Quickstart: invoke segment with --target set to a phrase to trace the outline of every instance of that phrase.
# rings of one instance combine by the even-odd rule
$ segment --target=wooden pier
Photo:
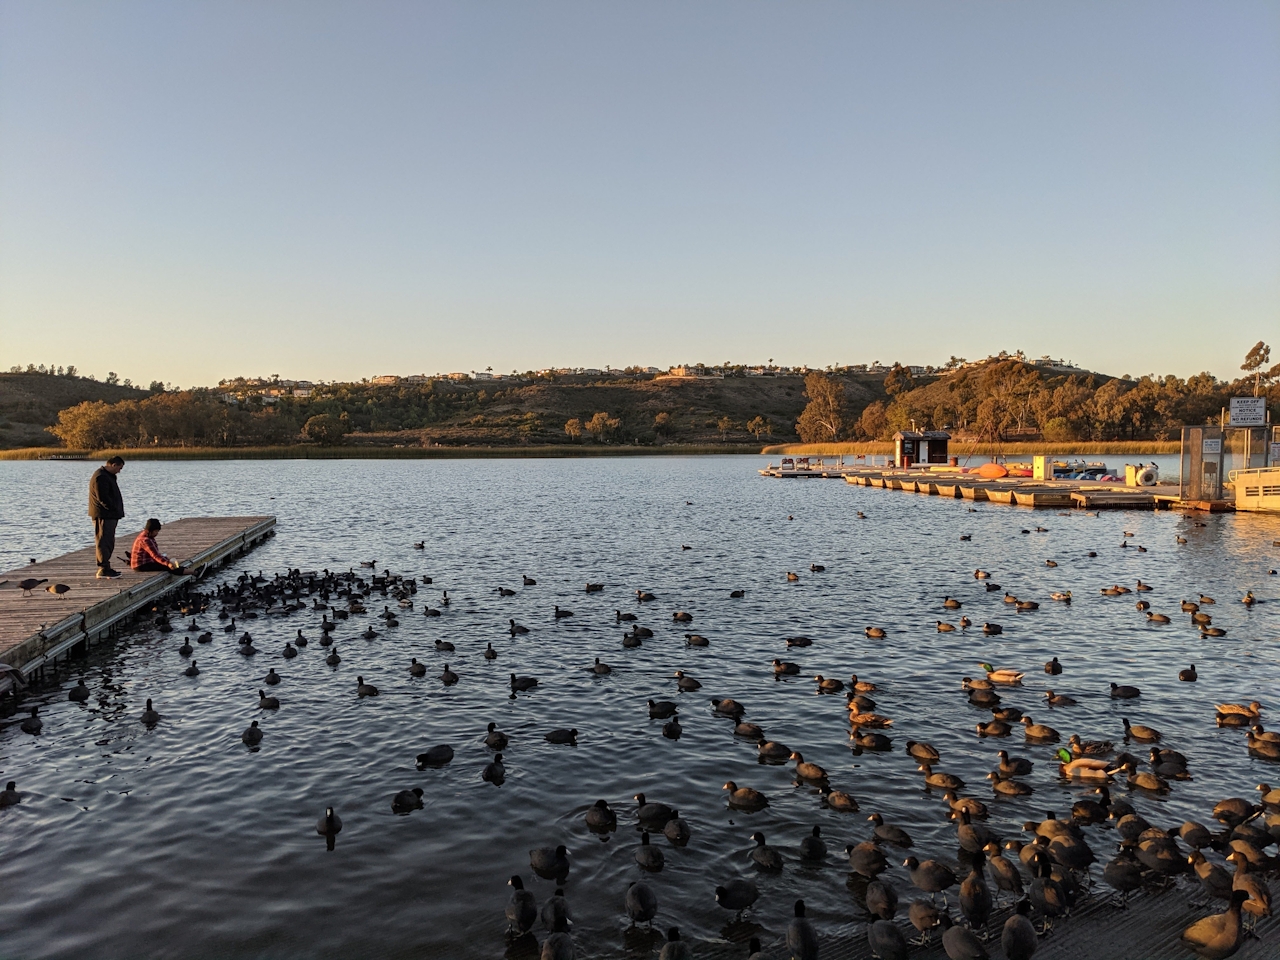
[[[192,571],[186,575],[134,572],[117,559],[122,575],[119,579],[96,579],[95,549],[90,547],[0,574],[0,661],[27,677],[80,644],[92,642],[205,570],[215,568],[244,553],[274,532],[274,516],[185,518],[165,524],[158,538],[159,549]],[[119,531],[116,554],[126,555],[137,533]],[[47,580],[25,595],[18,584],[26,579]],[[0,673],[0,695],[14,686],[10,673]],[[50,584],[63,584],[71,589],[59,596],[45,590]]]

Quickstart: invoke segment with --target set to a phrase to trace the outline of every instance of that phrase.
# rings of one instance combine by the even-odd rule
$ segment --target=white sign
[[[1272,442],[1270,446],[1270,454],[1269,461],[1271,466],[1280,466],[1280,442]]]
[[[1233,397],[1230,401],[1230,412],[1229,425],[1241,427],[1254,426],[1264,426],[1266,422],[1266,397]]]
[[[1205,438],[1202,442],[1202,455],[1219,455],[1222,451],[1222,442],[1220,438]]]

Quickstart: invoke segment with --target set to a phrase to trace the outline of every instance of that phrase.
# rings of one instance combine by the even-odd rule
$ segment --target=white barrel
[[[1153,465],[1144,468],[1137,474],[1136,481],[1139,486],[1148,486],[1155,485],[1158,481],[1158,468]]]

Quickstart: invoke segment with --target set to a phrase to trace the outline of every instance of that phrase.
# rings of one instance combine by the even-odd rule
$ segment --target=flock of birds
[[[1027,679],[1023,670],[985,663],[957,683],[967,702],[991,715],[975,725],[977,738],[1002,740],[1020,734],[1027,745],[1055,745],[1052,764],[1059,779],[1093,788],[1088,796],[1022,825],[1022,836],[1004,835],[987,825],[991,810],[947,764],[945,753],[929,743],[891,737],[895,721],[876,700],[883,678],[814,676],[815,691],[842,705],[853,755],[902,753],[954,823],[954,856],[917,858],[911,833],[878,810],[856,819],[870,824],[870,837],[832,849],[816,824],[795,848],[771,846],[762,829],[751,833],[750,875],[727,877],[714,888],[714,901],[735,918],[752,909],[762,894],[758,878],[782,871],[791,856],[811,864],[846,859],[855,895],[865,909],[867,943],[881,960],[898,960],[935,935],[949,960],[982,960],[995,939],[1008,960],[1030,959],[1055,922],[1091,896],[1094,863],[1122,908],[1135,890],[1166,886],[1183,874],[1197,879],[1206,899],[1225,906],[1186,927],[1181,940],[1203,958],[1224,958],[1235,953],[1255,922],[1272,911],[1268,877],[1280,869],[1280,857],[1267,851],[1280,840],[1280,790],[1260,783],[1257,798],[1223,797],[1202,821],[1152,823],[1134,799],[1164,795],[1192,776],[1188,757],[1167,746],[1160,730],[1124,719],[1121,743],[1049,726],[1003,700]],[[427,603],[419,593],[433,578],[398,576],[368,560],[359,571],[242,576],[209,590],[193,584],[152,610],[151,625],[161,633],[182,632],[183,675],[199,675],[197,651],[220,635],[232,637],[246,659],[259,653],[250,627],[257,618],[319,613],[318,630],[299,630],[277,653],[290,661],[315,642],[333,668],[344,660],[333,635],[361,617],[366,641],[386,635],[406,616],[441,617],[452,602],[446,590]],[[519,875],[510,876],[505,916],[511,941],[530,940],[544,960],[575,958],[572,908],[564,886],[574,863],[566,844],[531,849],[528,864],[535,875],[560,884],[541,905]],[[588,830],[603,835],[631,823],[640,831],[633,856],[642,874],[658,873],[666,866],[663,845],[688,845],[693,828],[675,805],[637,793],[628,805],[596,800],[582,816]],[[816,803],[835,813],[867,814],[853,794],[833,783],[833,774],[749,720],[747,703],[712,696],[709,713],[725,722],[740,742],[752,743],[760,763],[790,765],[796,782],[814,788]],[[1265,729],[1262,703],[1213,704],[1212,722],[1245,730],[1244,750],[1255,758],[1280,761],[1280,734]],[[747,956],[817,960],[822,943],[801,899],[794,902],[784,942],[765,950],[757,937],[747,943]],[[987,774],[993,799],[1030,796],[1036,760],[999,748]],[[618,906],[632,924],[652,925],[662,909],[655,888],[642,877],[618,892]],[[482,738],[492,757],[478,774],[486,783],[503,784],[509,736],[490,721]],[[948,620],[935,620],[940,634],[976,629],[991,637],[1004,631],[998,622],[975,624],[961,612],[965,603],[948,595],[938,602]],[[766,810],[771,799],[764,791],[730,780],[722,787],[727,807],[744,814]],[[1203,638],[1226,635],[1212,620],[1212,596],[1180,602],[1178,611]],[[1115,584],[1101,589],[1104,596],[1142,595],[1136,606],[1152,624],[1173,624],[1177,615],[1152,609],[1152,588],[1140,580],[1131,588]],[[776,678],[799,678],[804,670],[789,657],[819,641],[793,635],[769,666]],[[663,721],[662,736],[678,741],[683,731],[677,701],[648,699],[648,717]],[[613,622],[626,627],[621,648],[634,649],[655,635],[634,612],[616,609]],[[671,925],[659,953],[660,960],[692,958],[693,946]],[[268,716],[282,706],[269,690],[283,681],[273,666],[262,677],[257,707]],[[413,786],[390,797],[392,811],[405,815],[423,807],[424,789]],[[332,806],[318,818],[315,829],[332,850],[343,822]],[[453,745],[437,744],[416,757],[420,770],[453,762]],[[1135,685],[1110,682],[1110,698],[1141,704],[1143,694]],[[509,673],[510,697],[539,689],[538,677]],[[247,749],[261,749],[266,734],[255,718],[240,736]],[[543,733],[551,744],[577,744],[578,729],[557,727]],[[1040,602],[1005,592],[1003,599],[1014,614],[1036,610]],[[679,692],[697,694],[703,683],[681,670],[674,677]],[[1054,710],[1075,705],[1074,697],[1048,689],[1043,699]],[[379,688],[357,675],[351,696],[379,697]],[[40,734],[43,722],[35,706],[20,725],[25,733]],[[70,701],[87,702],[93,694],[83,677],[68,692]],[[22,802],[15,780],[0,793],[0,808]],[[149,699],[139,719],[149,727],[165,722]],[[1042,667],[1047,678],[1070,674],[1056,655]],[[425,678],[429,667],[412,656],[403,666],[411,677]],[[663,615],[681,629],[692,623],[693,615],[679,609]],[[637,589],[634,610],[647,611],[659,597]],[[447,659],[436,678],[446,686],[461,678]],[[605,676],[614,669],[597,655],[584,669]],[[910,888],[901,887],[887,872],[896,863],[905,868]],[[990,592],[1003,589],[981,568],[973,574]],[[691,631],[682,635],[689,646],[710,646],[709,638]],[[1179,681],[1197,683],[1197,669],[1192,664],[1178,672]],[[886,628],[868,625],[863,631],[871,641],[886,638]],[[450,641],[436,639],[434,649],[445,656],[457,652]],[[554,605],[546,616],[563,621],[574,612]],[[515,638],[530,629],[510,618],[508,632]],[[501,656],[490,640],[481,655],[490,661]],[[1240,598],[1247,608],[1261,602],[1250,590]],[[1056,592],[1050,601],[1071,604],[1071,592]],[[1006,897],[1012,910],[1002,923],[997,919]],[[601,593],[606,585],[588,582],[585,593]],[[1134,800],[1112,794],[1123,784]],[[534,938],[539,923],[547,933],[539,945]],[[499,598],[516,592],[497,586]]]

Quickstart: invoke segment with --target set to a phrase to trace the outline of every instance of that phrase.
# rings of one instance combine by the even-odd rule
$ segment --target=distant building
[[[309,398],[312,394],[312,389],[310,388],[295,387],[292,392],[292,396],[299,398]]]
[[[466,380],[470,379],[470,375],[462,372],[452,372],[444,375],[446,379],[458,381]]]
[[[470,375],[473,380],[491,380],[495,379],[494,373],[486,372],[482,372],[472,371]]]
[[[370,383],[374,385],[393,385],[399,382],[401,378],[396,375],[381,375],[371,379]]]

